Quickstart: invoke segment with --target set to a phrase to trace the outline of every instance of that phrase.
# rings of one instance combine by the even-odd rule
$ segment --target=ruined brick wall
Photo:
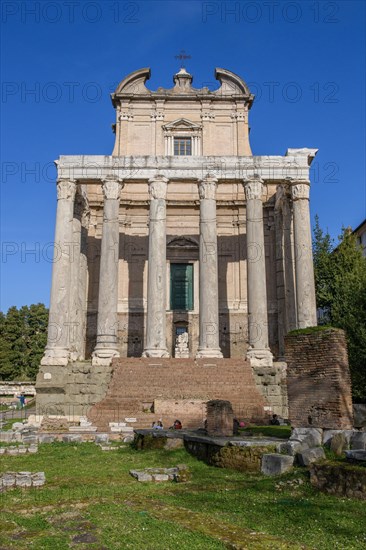
[[[333,328],[310,332],[288,334],[285,338],[285,343],[287,367],[287,377],[289,408],[289,418],[293,427],[305,427],[309,426],[332,429],[351,429],[353,423],[352,412],[351,383],[345,334],[343,330]]]
[[[230,402],[225,400],[212,400],[207,402],[207,423],[206,428],[208,435],[215,436],[233,436],[233,423],[234,415],[232,406]]]

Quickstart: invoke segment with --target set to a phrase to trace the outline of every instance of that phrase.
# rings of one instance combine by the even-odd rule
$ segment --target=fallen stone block
[[[140,482],[152,481],[153,480],[152,475],[145,473],[147,472],[136,470],[130,470],[130,475],[135,478]]]
[[[62,441],[65,443],[81,443],[82,441],[82,437],[79,435],[73,434],[69,434],[67,435],[63,435],[62,437]]]
[[[31,472],[26,471],[28,472],[17,472],[16,475],[16,486],[19,487],[30,487],[32,484]]]
[[[293,469],[294,457],[292,456],[280,454],[272,454],[265,454],[262,456],[261,467],[261,472],[265,475],[269,476],[273,476],[280,475]]]
[[[294,457],[296,454],[305,450],[308,448],[308,445],[304,442],[296,440],[288,440],[288,441],[281,443],[277,444],[276,448],[277,452],[283,454],[287,455],[292,456]]]
[[[162,482],[169,481],[169,475],[165,474],[154,474],[152,475],[153,481],[158,482]]]
[[[349,441],[346,436],[346,435],[342,432],[336,434],[331,438],[329,447],[331,451],[335,453],[338,456],[343,456],[344,451],[349,448]]]
[[[35,472],[37,473],[32,473],[31,476],[32,486],[36,487],[44,485],[46,481],[45,474],[44,472]]]
[[[22,438],[22,441],[27,444],[33,444],[37,443],[38,439],[38,437],[34,435],[27,435]]]
[[[352,462],[365,462],[366,464],[366,450],[347,450],[349,451],[345,451],[346,459],[347,461]]]
[[[353,450],[365,450],[366,448],[366,432],[354,432],[351,438],[350,447]]]
[[[105,444],[109,442],[109,435],[107,434],[96,434],[94,440],[96,444]]]
[[[38,442],[41,443],[52,443],[55,441],[55,437],[51,435],[45,434],[40,434],[38,437]]]
[[[306,442],[309,448],[310,448],[322,445],[322,440],[323,430],[320,428],[294,428],[291,435],[290,440],[294,439]]]
[[[1,482],[3,487],[7,488],[15,486],[16,482],[16,473],[14,472],[7,472],[2,475]]]
[[[366,427],[366,404],[354,404],[353,407],[354,423],[354,427],[359,428]]]
[[[16,422],[14,423],[13,423],[12,427],[13,431],[23,430],[22,429],[24,428],[24,424],[21,422]]]
[[[33,454],[38,452],[38,446],[36,445],[30,445],[28,448],[28,453],[29,453]]]
[[[300,465],[303,466],[307,466],[312,463],[317,462],[326,458],[325,455],[324,451],[322,447],[317,447],[309,449],[297,454],[297,459]]]
[[[132,443],[134,440],[134,435],[130,434],[131,435],[121,436],[124,438],[122,439],[124,443]]]
[[[348,446],[350,442],[350,440],[354,432],[354,430],[324,430],[323,433],[323,439],[322,443],[327,446],[330,447],[333,437],[339,434],[343,434],[345,439],[346,439]]]
[[[12,455],[18,455],[19,453],[19,451],[17,447],[8,447],[7,452],[7,454]]]

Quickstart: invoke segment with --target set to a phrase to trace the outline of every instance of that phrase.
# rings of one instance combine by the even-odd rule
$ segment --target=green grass
[[[302,468],[281,477],[281,482],[300,478],[305,482],[301,485],[278,485],[279,479],[210,467],[187,454],[183,449],[169,452],[164,450],[137,452],[126,446],[117,451],[105,452],[93,444],[68,444],[57,443],[40,445],[38,454],[12,457],[7,455],[1,457],[2,471],[45,471],[47,484],[39,489],[11,490],[1,495],[2,509],[0,531],[0,548],[60,550],[76,547],[82,549],[117,549],[180,550],[193,549],[212,550],[228,548],[259,550],[303,549],[330,550],[338,548],[345,550],[366,548],[366,515],[365,502],[338,498],[315,491],[309,484],[307,472]],[[184,462],[191,468],[193,477],[191,482],[184,484],[169,483],[151,484],[138,483],[129,474],[129,469],[159,466],[172,466]]]
[[[290,438],[291,432],[291,426],[281,426],[273,425],[267,426],[249,426],[246,428],[238,430],[244,435],[246,434],[250,435],[250,434],[258,436],[276,437],[286,439]]]

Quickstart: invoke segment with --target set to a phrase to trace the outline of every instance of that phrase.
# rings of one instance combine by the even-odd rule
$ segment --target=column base
[[[113,359],[121,356],[118,351],[113,349],[101,348],[100,349],[96,348],[92,355],[92,366],[110,366]]]
[[[250,363],[252,367],[273,367],[273,355],[269,349],[257,349],[253,348],[248,350],[247,355],[247,359]]]
[[[223,355],[220,349],[221,348],[206,348],[204,349],[198,349],[196,356],[196,359],[205,358],[223,358]]]
[[[163,349],[152,348],[148,349],[145,349],[142,355],[142,357],[161,358],[169,358],[170,356],[167,350],[168,349]]]
[[[65,366],[68,364],[70,357],[70,353],[68,349],[62,348],[46,348],[44,355],[41,360],[40,364],[43,366]]]

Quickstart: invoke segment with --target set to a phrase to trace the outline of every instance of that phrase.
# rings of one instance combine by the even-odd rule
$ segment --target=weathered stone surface
[[[191,474],[189,468],[185,465],[181,464],[176,467],[170,468],[147,468],[143,470],[130,470],[130,474],[139,481],[145,482],[148,481],[161,482],[168,481],[185,482],[191,480]]]
[[[354,404],[353,406],[354,422],[354,426],[355,428],[359,428],[366,427],[366,404]]]
[[[37,472],[31,474],[32,486],[34,486],[35,487],[44,485],[46,481],[45,473],[43,472]]]
[[[348,445],[349,445],[352,434],[353,436],[354,430],[323,430],[323,438],[322,443],[327,446],[330,447],[331,441],[334,436],[338,434],[343,434],[346,440]]]
[[[326,463],[314,463],[309,465],[310,475],[310,481],[312,485],[320,490],[329,494],[337,495],[349,498],[356,498],[366,500],[366,468],[363,466],[353,465],[341,462],[338,464]]]
[[[365,450],[366,448],[366,432],[354,432],[354,433],[351,438],[350,446],[352,450]]]
[[[96,434],[94,440],[96,444],[105,444],[109,442],[109,435],[107,434]]]
[[[276,446],[276,449],[278,453],[287,454],[285,455],[293,456],[293,458],[296,454],[306,450],[308,447],[307,443],[302,441],[296,440],[288,440],[288,441],[280,443]]]
[[[296,455],[298,461],[301,466],[307,466],[312,463],[317,462],[326,458],[325,455],[324,451],[322,447],[315,447],[306,450]]]
[[[294,428],[291,434],[290,440],[294,439],[306,442],[309,448],[321,445],[322,443],[322,436],[323,430],[318,428]]]
[[[21,487],[29,487],[32,485],[32,481],[31,472],[26,471],[24,472],[17,472],[16,475],[16,486]]]
[[[22,430],[24,428],[24,424],[21,422],[17,422],[13,423],[12,427],[13,431]]]
[[[346,459],[351,462],[366,462],[366,450],[347,450],[349,451],[345,451]]]
[[[279,454],[264,454],[262,458],[261,465],[261,472],[265,475],[269,476],[273,476],[280,475],[289,471],[293,468],[294,458],[291,456]]]
[[[84,440],[82,440],[82,436],[74,434],[71,434],[67,435],[63,435],[62,437],[62,441],[65,443],[80,443]]]
[[[55,441],[55,437],[51,435],[45,434],[40,434],[38,437],[38,442],[41,443],[52,443]]]
[[[343,456],[344,451],[349,448],[349,441],[346,436],[344,432],[340,432],[336,434],[330,439],[330,450],[339,456]]]

